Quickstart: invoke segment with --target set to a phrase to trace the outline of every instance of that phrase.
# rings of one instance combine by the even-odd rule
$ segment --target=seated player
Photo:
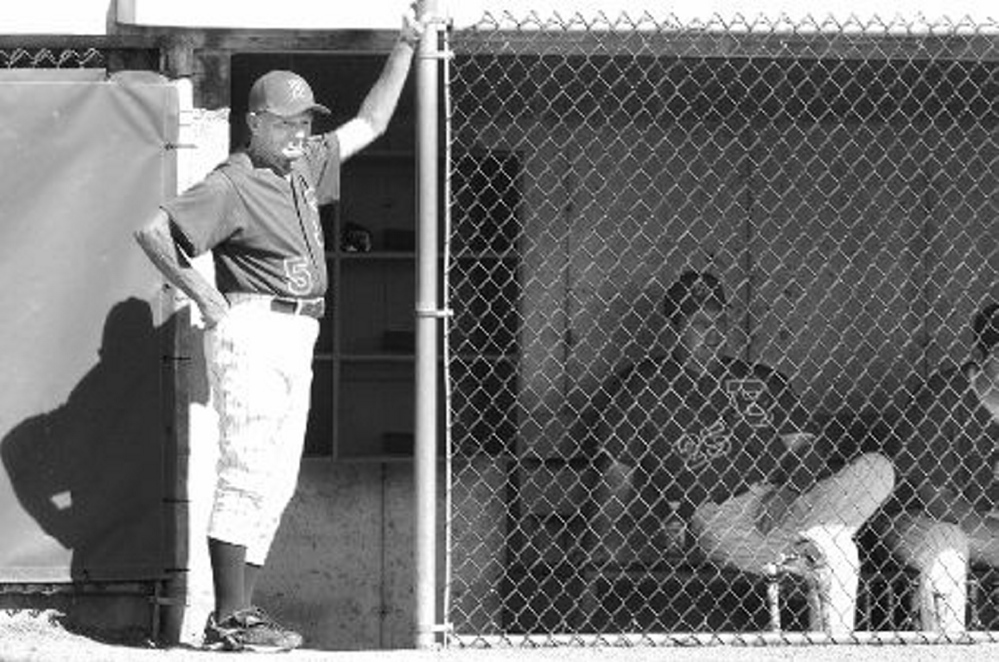
[[[999,567],[999,303],[992,303],[979,310],[972,323],[978,360],[934,374],[917,395],[906,419],[913,426],[896,461],[900,476],[900,486],[897,496],[903,510],[895,516],[885,538],[890,548],[903,563],[919,571],[919,611],[922,629],[954,634],[964,631],[967,602],[966,579],[970,563]]]
[[[834,474],[826,468],[816,435],[807,432],[807,415],[783,376],[767,366],[750,364],[726,354],[728,322],[724,291],[718,279],[710,273],[686,272],[666,291],[665,313],[676,331],[677,342],[669,356],[645,359],[617,377],[596,433],[606,460],[600,486],[604,525],[594,525],[608,535],[625,520],[646,531],[662,525],[668,515],[667,503],[688,515],[695,544],[711,560],[750,572],[764,573],[767,566],[791,557],[809,561],[794,565],[792,571],[807,574],[816,582],[820,608],[811,612],[811,628],[842,636],[853,631],[860,562],[854,535],[894,489],[894,471],[889,459],[877,454],[864,454]],[[663,539],[654,532],[650,540]]]

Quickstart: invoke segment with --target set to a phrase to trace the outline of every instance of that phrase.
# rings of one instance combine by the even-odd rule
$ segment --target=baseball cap
[[[972,326],[975,338],[975,342],[983,354],[991,352],[992,348],[999,344],[999,303],[994,302],[983,307],[976,315],[973,321]]]
[[[291,71],[273,70],[259,77],[253,84],[249,93],[248,107],[250,112],[260,112],[265,111],[283,117],[290,117],[310,110],[330,114],[329,107],[316,103],[310,86],[305,79]]]
[[[709,306],[724,309],[726,304],[723,286],[716,276],[708,272],[686,271],[667,290],[664,300],[664,314],[674,323],[678,323],[699,309]]]

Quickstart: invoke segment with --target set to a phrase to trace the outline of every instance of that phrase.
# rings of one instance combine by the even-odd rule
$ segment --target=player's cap
[[[975,316],[972,325],[975,339],[975,343],[983,354],[991,352],[993,347],[999,344],[999,303],[994,302],[983,307]]]
[[[674,323],[678,323],[694,312],[703,308],[712,307],[721,310],[725,310],[726,304],[723,286],[717,277],[710,273],[705,272],[687,271],[682,274],[677,281],[670,286],[665,295],[664,302],[664,315]]]
[[[308,111],[330,114],[329,108],[315,101],[312,89],[305,79],[291,71],[273,70],[259,77],[253,84],[249,93],[248,107],[250,112],[268,112],[281,117],[290,117]]]

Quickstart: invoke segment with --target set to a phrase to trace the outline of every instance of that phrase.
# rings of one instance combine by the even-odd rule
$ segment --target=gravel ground
[[[730,645],[653,647],[649,646],[589,646],[513,647],[461,649],[366,651],[325,651],[305,649],[277,655],[278,659],[290,662],[313,662],[324,660],[339,662],[510,662],[646,662],[667,660],[679,662],[767,662],[790,661],[815,662],[980,662],[999,660],[999,643],[972,643],[960,645],[895,644],[738,646]],[[240,655],[229,653],[214,653],[186,648],[157,648],[137,635],[131,637],[119,633],[112,637],[94,633],[75,632],[63,625],[58,612],[45,612],[29,615],[7,615],[0,619],[0,661],[7,662],[196,662],[231,661]]]

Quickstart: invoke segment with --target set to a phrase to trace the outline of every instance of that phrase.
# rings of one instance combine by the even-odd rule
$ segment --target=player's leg
[[[318,326],[313,319],[279,315],[271,317],[274,327],[271,331],[285,340],[275,356],[276,362],[274,368],[284,379],[286,394],[283,404],[283,415],[278,419],[265,462],[260,462],[260,479],[267,487],[259,509],[259,517],[248,547],[246,557],[244,592],[246,607],[265,627],[278,632],[282,648],[296,648],[302,645],[303,637],[297,632],[279,623],[254,603],[254,592],[285,510],[296,490],[308,418],[312,378],[312,357]]]
[[[223,620],[228,616],[245,607],[245,596],[244,591],[245,581],[244,570],[246,554],[246,546],[230,543],[214,538],[209,537],[208,544],[210,561],[212,569],[215,602],[214,615],[217,622]]]
[[[713,561],[749,572],[764,573],[767,565],[778,561],[794,542],[794,535],[784,530],[774,530],[765,535],[756,527],[762,502],[774,488],[763,483],[754,485],[747,491],[720,504],[708,502],[699,506],[690,520],[697,545]]]
[[[815,585],[816,605],[810,611],[812,629],[844,634],[853,631],[859,564],[856,547],[851,538],[855,530],[839,526],[800,527],[807,512],[807,503],[795,503],[791,515],[763,534],[757,526],[761,510],[766,508],[774,493],[774,487],[756,484],[749,492],[720,504],[706,504],[699,508],[693,521],[698,544],[712,560],[750,572],[762,573],[768,564],[782,563],[787,570],[805,577]]]
[[[312,378],[312,354],[318,326],[312,318],[279,315],[273,315],[273,332],[283,338],[283,344],[275,354],[273,369],[281,378],[281,409],[274,417],[270,443],[263,448],[257,466],[257,478],[266,486],[259,504],[258,516],[247,549],[247,563],[263,567],[285,510],[296,490],[308,418]]]
[[[826,631],[834,635],[847,635],[855,630],[855,617],[860,571],[859,552],[853,538],[855,529],[838,526],[817,526],[801,531],[801,535],[818,550],[818,557],[810,569],[813,583],[815,605],[811,611],[813,629]]]
[[[793,532],[809,541],[817,550],[820,560],[815,569],[818,598],[825,612],[822,618],[826,623],[826,629],[835,634],[843,634],[853,631],[855,624],[855,613],[860,569],[858,549],[853,537],[859,529],[877,510],[894,489],[894,471],[890,460],[878,454],[866,454],[819,482],[809,490],[796,498],[787,516],[777,527],[785,536]]]
[[[919,571],[918,606],[922,629],[943,632],[961,632],[965,627],[965,616],[967,604],[966,580],[969,557],[969,537],[956,525],[938,521],[921,514],[901,514],[892,521],[891,527],[886,536],[888,545],[901,562]]]
[[[878,453],[869,453],[861,456],[832,475],[820,480],[811,488],[797,498],[784,524],[808,530],[817,525],[831,524],[856,531],[875,514],[894,489],[895,475],[891,461]]]
[[[764,484],[757,484],[744,494],[728,500],[721,504],[707,503],[700,506],[695,513],[691,522],[697,544],[711,560],[717,563],[760,575],[767,573],[769,569],[778,566],[788,571],[811,578],[814,572],[803,564],[786,564],[787,560],[798,551],[802,538],[796,530],[774,527],[764,534],[758,526],[761,510],[774,491],[774,487]],[[812,629],[824,629],[815,624]]]
[[[244,562],[243,585],[243,602],[244,608],[252,606],[258,580],[263,569],[263,564],[246,561]]]
[[[252,508],[244,503],[249,497],[239,493],[240,498],[236,499],[229,495],[232,486],[242,481],[232,478],[241,463],[242,447],[247,437],[249,411],[245,380],[241,378],[245,370],[245,351],[240,340],[245,324],[239,320],[237,315],[223,321],[206,334],[205,341],[213,404],[218,414],[219,456],[217,461],[215,494],[208,534],[209,555],[212,567],[215,602],[214,618],[217,623],[244,607],[244,568],[248,538],[246,525],[239,526],[238,522],[247,519]]]
[[[216,486],[208,533],[211,547],[216,552],[212,557],[216,589],[216,611],[206,628],[206,642],[230,649],[284,650],[296,645],[282,630],[247,610],[248,598],[246,594],[247,564],[261,565],[254,556],[260,537],[261,518],[271,490],[267,475],[280,448],[276,441],[281,422],[286,417],[289,387],[281,368],[283,356],[275,350],[281,347],[281,336],[270,322],[277,314],[246,306],[236,306],[212,332],[208,350],[214,404],[219,415],[219,454]]]

